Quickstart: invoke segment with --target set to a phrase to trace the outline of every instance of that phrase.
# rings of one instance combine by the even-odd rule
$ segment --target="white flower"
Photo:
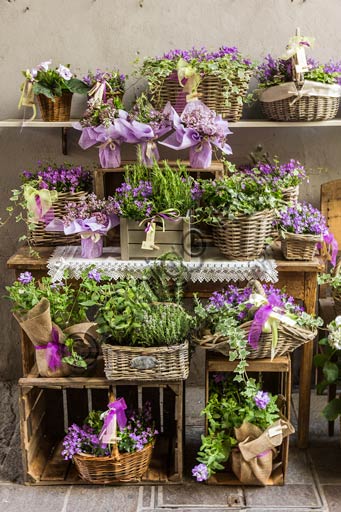
[[[340,327],[341,325],[341,316],[337,316],[334,321],[335,321],[335,323],[336,327]]]
[[[37,68],[32,68],[30,72],[29,72],[32,78],[35,78],[37,76],[38,70]]]
[[[60,64],[57,70],[57,73],[63,78],[68,81],[69,80],[71,79],[73,75],[69,68]]]
[[[330,346],[338,350],[340,350],[341,348],[341,331],[339,330],[337,331],[331,332],[328,336],[328,341]]]
[[[37,67],[37,70],[40,71],[47,71],[49,69],[49,65],[53,62],[50,60],[46,61],[44,61],[40,63]]]

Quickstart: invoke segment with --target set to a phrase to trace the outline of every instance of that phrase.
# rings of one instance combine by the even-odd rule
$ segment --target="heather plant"
[[[85,221],[92,218],[96,224],[106,227],[109,223],[110,217],[117,214],[116,204],[112,197],[105,199],[99,199],[93,192],[79,202],[68,202],[65,207],[66,214],[64,215],[63,220],[64,225],[67,226],[76,221]]]
[[[94,99],[90,99],[87,104],[87,108],[83,114],[80,120],[80,124],[81,128],[97,127],[102,126],[106,128],[110,128],[121,115],[120,109],[123,109],[123,105],[118,95],[113,98],[109,98],[107,102],[98,102]]]

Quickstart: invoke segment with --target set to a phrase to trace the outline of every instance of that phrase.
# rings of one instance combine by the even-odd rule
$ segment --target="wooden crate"
[[[264,385],[263,388],[275,394],[280,394],[284,399],[281,413],[290,420],[291,404],[291,362],[290,355],[285,356],[278,357],[273,360],[267,359],[262,359],[248,360],[247,372],[249,377],[257,378],[261,372]],[[232,372],[239,361],[230,362],[225,356],[216,353],[207,351],[206,356],[205,383],[205,399],[207,404],[209,396],[209,383],[210,373],[223,372]],[[267,484],[268,485],[284,485],[286,472],[288,464],[289,448],[289,439],[288,437],[283,440],[283,442],[279,450],[279,454],[275,461],[279,463],[279,466],[272,475]],[[210,485],[235,485],[239,486],[243,485],[232,472],[232,470],[228,470],[228,463],[226,472],[219,472],[211,476],[207,482]],[[207,421],[206,423],[206,435],[207,433]]]
[[[69,425],[73,423],[80,424],[92,409],[106,410],[110,392],[120,397],[124,396],[128,407],[141,407],[144,401],[150,400],[157,428],[160,433],[157,437],[151,464],[146,474],[138,481],[128,484],[157,484],[178,483],[182,481],[183,465],[183,382],[164,383],[156,382],[140,385],[123,382],[116,386],[103,378],[61,378],[57,379],[28,377],[20,379],[20,394],[19,398],[22,453],[25,483],[33,485],[62,485],[87,484],[78,474],[73,463],[65,460],[61,457],[62,440]]]
[[[99,168],[93,171],[94,182],[94,191],[98,197],[103,198],[109,195],[113,195],[117,187],[119,187],[124,180],[125,166],[128,165],[136,164],[136,161],[124,161],[120,167],[116,168],[107,168],[109,169]],[[192,169],[187,161],[180,162],[185,165],[190,175],[195,178],[210,178],[214,177],[217,178],[223,175],[224,171],[223,163],[216,161],[212,162],[211,168],[205,169]],[[177,161],[167,161],[170,167],[178,168]]]
[[[121,218],[120,223],[120,236],[121,260],[128,260],[134,258],[144,259],[148,258],[153,259],[157,258],[168,252],[173,252],[179,255],[186,261],[190,261],[191,257],[191,246],[190,217],[182,218],[177,221],[165,220],[164,222],[165,232],[161,226],[156,226],[155,243],[160,249],[148,250],[142,249],[142,243],[146,238],[146,234],[145,230],[146,224],[140,225],[140,222],[129,219]]]

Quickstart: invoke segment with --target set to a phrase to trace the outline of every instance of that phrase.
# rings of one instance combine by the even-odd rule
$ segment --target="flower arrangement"
[[[189,153],[190,163],[193,168],[207,168],[211,165],[212,157],[212,144],[219,149],[225,154],[232,154],[231,148],[227,143],[227,135],[233,133],[229,130],[227,121],[223,121],[221,115],[216,115],[215,111],[211,110],[199,100],[188,101],[180,117],[172,107],[170,107],[172,121],[175,132],[160,143],[173,149],[180,150],[189,148]]]
[[[294,159],[290,159],[289,161],[282,164],[275,158],[272,162],[259,162],[254,165],[242,166],[244,167],[237,171],[233,166],[229,165],[229,172],[241,172],[246,175],[253,177],[256,182],[260,185],[267,184],[276,189],[283,190],[293,187],[296,187],[303,183],[307,178],[307,174],[303,165],[298,161]]]
[[[192,469],[192,474],[200,483],[218,471],[224,470],[226,463],[232,454],[233,448],[238,445],[235,429],[239,429],[246,422],[256,426],[263,432],[278,420],[280,411],[277,405],[277,396],[262,390],[253,378],[237,384],[230,379],[227,374],[222,373],[214,376],[210,383],[209,399],[201,414],[206,414],[208,425],[208,434],[203,436],[197,459],[200,463]]]
[[[110,412],[110,406],[113,404],[109,404],[109,410],[105,413],[98,411],[91,411],[81,427],[73,423],[69,428],[68,432],[64,438],[62,455],[65,460],[72,460],[75,455],[82,454],[87,454],[97,456],[109,456],[111,452],[110,442],[103,442],[105,418]],[[151,403],[147,401],[140,412],[132,411],[128,412],[128,417],[123,420],[118,420],[119,425],[118,434],[118,449],[120,453],[130,453],[141,450],[147,445],[154,442],[158,432],[153,425]],[[123,401],[126,409],[126,405],[123,399],[117,399],[116,404]]]
[[[92,176],[90,171],[85,169],[81,165],[75,166],[65,163],[59,166],[50,164],[46,165],[42,165],[40,161],[37,170],[32,171],[24,170],[21,175],[22,181],[24,184],[37,181],[37,188],[39,189],[56,190],[61,193],[65,193],[69,192],[73,193],[83,191],[87,192],[91,191],[92,185]]]
[[[154,133],[151,139],[148,135],[148,141],[142,141],[140,145],[141,152],[140,159],[145,165],[152,166],[154,162],[160,159],[156,141],[172,129],[172,124],[170,120],[170,112],[169,105],[166,106],[163,111],[156,110],[149,101],[143,92],[136,100],[134,105],[129,115],[129,120],[136,121],[149,125]]]
[[[103,237],[109,230],[118,225],[119,221],[117,214],[118,212],[115,201],[110,197],[107,199],[98,199],[94,193],[91,193],[81,201],[77,202],[70,202],[66,204],[65,209],[66,213],[62,220],[56,218],[46,226],[46,231],[64,231],[65,235],[69,235],[80,232],[82,249],[81,256],[85,258],[96,258],[102,255],[103,249]]]
[[[243,57],[236,47],[232,47],[222,46],[216,51],[211,52],[203,47],[199,49],[193,48],[189,50],[183,50],[179,49],[171,50],[160,57],[150,58],[145,58],[139,71],[140,74],[148,80],[149,88],[153,101],[157,101],[160,93],[160,89],[166,79],[171,79],[178,80],[183,83],[184,79],[197,87],[203,77],[212,76],[224,81],[224,88],[223,95],[226,106],[230,106],[231,96],[238,94],[237,100],[240,104],[246,99],[242,94],[238,95],[242,90],[240,81],[249,81],[254,66],[250,60]]]
[[[327,227],[325,218],[319,210],[314,208],[310,203],[303,203],[299,203],[294,206],[289,206],[279,211],[275,223],[281,234],[282,238],[282,250],[283,248],[283,240],[287,243],[284,246],[284,255],[290,259],[296,259],[290,256],[290,248],[287,246],[291,239],[296,239],[298,234],[304,243],[304,237],[307,236],[309,242],[309,237],[314,237],[311,239],[313,256],[316,244],[324,241],[329,248],[330,258],[333,265],[336,265],[336,258],[338,250],[338,244],[334,237]],[[293,256],[297,256],[296,251]]]
[[[83,76],[82,81],[88,88],[88,96],[92,97],[101,104],[102,100],[105,103],[108,99],[117,97],[122,99],[125,89],[125,84],[128,77],[116,70],[108,71],[103,71],[97,68],[95,72],[89,71],[87,75]]]

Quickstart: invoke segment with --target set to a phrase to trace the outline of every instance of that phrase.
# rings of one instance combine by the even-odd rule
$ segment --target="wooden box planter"
[[[190,217],[183,217],[176,221],[164,220],[165,232],[161,226],[156,226],[155,240],[155,244],[160,249],[147,250],[142,248],[142,243],[146,238],[146,233],[145,231],[146,223],[140,225],[140,221],[134,221],[130,219],[121,218],[120,223],[120,236],[121,260],[128,260],[133,258],[146,259],[155,259],[169,252],[175,253],[182,257],[186,261],[190,261],[191,257],[191,244],[190,221]]]
[[[286,418],[290,420],[291,403],[291,362],[289,354],[284,356],[277,357],[272,360],[268,359],[248,360],[247,372],[249,377],[257,378],[261,372],[262,378],[266,389],[283,397],[281,412]],[[232,372],[237,364],[237,361],[231,362],[224,356],[206,351],[206,358],[205,381],[205,399],[207,404],[209,396],[209,385],[210,373],[225,372]],[[273,471],[267,485],[284,485],[288,463],[289,449],[289,439],[287,436],[279,448],[279,453],[274,462],[274,464],[278,463],[278,467]],[[210,485],[234,485],[241,486],[245,485],[239,481],[230,468],[231,459],[226,464],[226,471],[218,472],[210,477],[207,483]],[[206,423],[206,435],[207,433],[207,421]]]
[[[65,461],[61,454],[63,437],[67,428],[73,423],[80,424],[91,410],[106,410],[109,399],[109,393],[124,397],[129,407],[140,408],[145,401],[151,401],[156,428],[160,433],[157,437],[150,466],[140,480],[129,481],[128,485],[180,483],[182,479],[183,465],[183,382],[168,383],[155,381],[139,385],[137,381],[130,383],[121,382],[119,386],[112,386],[103,376],[88,378],[37,378],[29,377],[20,379],[19,400],[21,440],[25,483],[33,485],[62,485],[89,484],[79,477],[76,467],[71,461]],[[121,482],[114,485],[126,485]]]

